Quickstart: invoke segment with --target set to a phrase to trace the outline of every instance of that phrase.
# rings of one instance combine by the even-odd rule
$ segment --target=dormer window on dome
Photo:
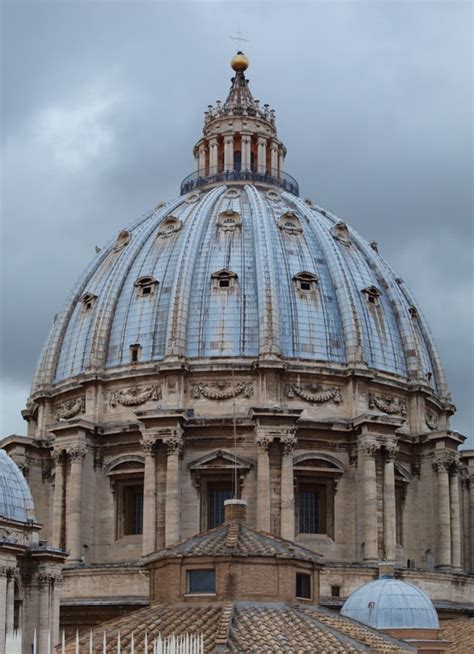
[[[98,297],[94,294],[87,292],[81,297],[80,302],[81,300],[83,310],[87,312],[91,311]]]
[[[218,224],[221,231],[235,231],[236,229],[240,229],[241,223],[240,214],[232,210],[227,210],[220,213],[218,217]]]
[[[182,223],[179,219],[174,216],[169,216],[163,220],[158,230],[158,236],[164,238],[170,237],[181,229]]]
[[[140,297],[147,297],[153,295],[157,286],[159,282],[151,276],[143,276],[138,278],[134,284],[137,289],[137,295]]]
[[[231,271],[223,269],[210,275],[213,282],[213,288],[217,290],[224,291],[230,291],[234,289],[236,282],[237,278],[237,274]]]
[[[333,226],[330,231],[334,239],[338,241],[347,246],[351,245],[351,240],[349,231],[345,222],[339,222]]]
[[[300,221],[298,217],[295,213],[291,212],[285,212],[280,218],[278,222],[278,228],[287,233],[292,235],[301,233],[302,229]]]
[[[131,239],[131,235],[129,231],[127,230],[122,230],[118,235],[115,244],[114,249],[115,253],[121,250],[126,246],[127,246]]]
[[[370,286],[362,290],[365,296],[367,303],[374,306],[378,306],[381,293],[375,286]]]
[[[298,290],[304,294],[308,294],[314,292],[316,289],[318,281],[318,277],[313,273],[304,271],[295,275],[293,278],[294,281]]]
[[[132,363],[136,363],[140,360],[141,350],[141,346],[139,343],[135,343],[130,345],[130,362]]]

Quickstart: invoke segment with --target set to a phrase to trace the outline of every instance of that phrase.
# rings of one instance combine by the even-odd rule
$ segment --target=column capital
[[[144,451],[146,455],[153,456],[155,455],[155,446],[157,442],[158,438],[152,436],[142,437],[142,446]]]
[[[51,458],[55,461],[55,465],[57,465],[63,462],[64,453],[64,449],[63,447],[59,447],[57,448],[53,448],[51,452],[50,453]]]
[[[77,445],[66,448],[67,455],[71,458],[71,462],[76,462],[81,463],[85,456],[87,452],[87,448],[82,445]]]
[[[393,443],[388,443],[384,444],[383,449],[384,458],[386,462],[393,461],[395,460],[397,455],[399,452],[399,448],[396,442],[391,442]]]
[[[296,433],[296,429],[285,429],[280,435],[280,442],[283,448],[283,453],[286,457],[292,455],[297,443]]]
[[[257,432],[255,439],[256,444],[261,451],[268,453],[270,446],[274,439],[273,435],[269,433],[261,432]]]
[[[454,451],[443,451],[441,452],[435,452],[433,456],[433,460],[432,465],[434,472],[437,473],[444,471],[450,473],[454,465],[457,470],[459,466],[459,454]]]
[[[369,459],[375,457],[381,446],[377,441],[371,440],[365,440],[358,443],[358,450],[361,454],[363,458]]]
[[[182,428],[178,426],[177,428],[171,429],[166,430],[167,434],[162,437],[163,444],[164,444],[167,450],[167,455],[169,456],[176,453],[181,457],[184,445],[183,434],[184,433]]]

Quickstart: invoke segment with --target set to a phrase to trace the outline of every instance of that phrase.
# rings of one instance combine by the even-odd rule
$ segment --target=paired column
[[[143,518],[143,554],[145,555],[156,550],[156,491],[157,473],[156,475],[155,439],[148,439],[143,441],[144,455],[145,459],[144,472]]]
[[[165,546],[171,545],[179,541],[180,537],[180,459],[183,447],[182,428],[174,429],[172,436],[162,439],[167,449],[166,495],[165,500]]]
[[[271,169],[270,174],[275,177],[279,176],[278,175],[278,144],[274,142],[272,142],[270,147],[271,151]]]
[[[450,494],[449,492],[450,506],[451,536],[451,563],[454,568],[461,569],[461,536],[460,513],[459,478],[459,471],[460,469],[459,460],[454,460],[450,467]]]
[[[271,530],[270,516],[271,514],[270,493],[270,475],[269,452],[269,447],[274,438],[270,435],[261,430],[263,429],[256,427],[257,461],[257,528],[267,532]]]
[[[360,444],[359,449],[362,460],[363,493],[364,511],[364,561],[378,561],[378,538],[377,515],[376,463],[376,454],[379,448],[379,444],[374,441],[366,441]]]
[[[50,606],[50,592],[52,580],[51,575],[45,572],[40,572],[38,575],[39,599],[38,622],[38,628],[37,632],[38,638],[38,653],[49,652],[48,647],[51,648],[53,644],[52,642]]]
[[[280,149],[278,160],[279,164],[278,165],[278,169],[279,177],[281,177],[283,172],[284,164],[284,156],[282,151]]]
[[[54,547],[61,548],[63,547],[62,537],[64,517],[64,455],[63,450],[58,449],[53,451],[52,456],[55,462],[55,481],[53,501],[53,514],[52,537],[52,544]]]
[[[224,136],[224,171],[234,171],[234,138],[233,134]]]
[[[257,172],[260,174],[266,174],[266,157],[267,143],[267,139],[263,137],[258,137],[257,146]]]
[[[251,171],[251,135],[242,133],[241,136],[241,142],[242,164],[242,171]]]
[[[394,442],[393,444],[389,444],[384,447],[384,500],[384,545],[385,559],[388,561],[396,561],[396,509],[395,486],[395,481],[394,458],[398,452],[398,448]]]
[[[433,468],[436,473],[437,477],[438,513],[438,543],[437,562],[438,566],[446,567],[451,566],[451,528],[450,495],[449,472],[450,461],[443,457],[439,457],[433,464]]]
[[[217,174],[218,170],[218,148],[217,137],[211,137],[209,140],[209,175],[213,175]]]
[[[280,440],[283,450],[282,454],[281,471],[281,537],[290,540],[295,540],[295,507],[294,484],[293,453],[297,441],[294,430],[288,430],[280,436]]]
[[[198,148],[198,173],[201,177],[206,175],[206,148],[205,143],[201,143]]]
[[[0,565],[0,654],[5,654],[6,625],[7,619],[7,590],[8,582],[7,577],[8,571],[8,567],[4,565]]]
[[[70,476],[68,492],[67,513],[67,549],[69,553],[68,561],[76,563],[81,561],[82,552],[81,533],[82,484],[83,462],[87,449],[83,446],[77,446],[67,450],[70,458]]]

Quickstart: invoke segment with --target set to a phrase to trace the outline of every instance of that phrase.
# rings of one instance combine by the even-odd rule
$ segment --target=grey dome
[[[443,371],[427,326],[409,291],[378,253],[375,245],[370,245],[351,228],[325,210],[290,193],[253,185],[233,186],[222,183],[209,190],[185,195],[160,207],[125,229],[95,257],[83,274],[62,311],[57,316],[44,349],[33,387],[33,393],[82,374],[107,372],[131,362],[131,345],[139,345],[141,365],[171,359],[243,357],[255,359],[273,357],[329,364],[340,370],[365,367],[428,385],[441,396],[447,395]],[[146,296],[139,294],[144,277],[154,291]],[[230,280],[226,290],[218,285],[220,274]],[[311,292],[298,288],[300,274]]]
[[[4,450],[0,449],[0,517],[21,522],[25,522],[35,519],[34,510],[34,506],[30,489],[26,480],[18,466]]]
[[[345,616],[377,629],[439,629],[439,620],[435,609],[429,597],[419,588],[409,583],[390,577],[383,577],[377,580],[367,583],[353,592],[342,606],[341,614]]]

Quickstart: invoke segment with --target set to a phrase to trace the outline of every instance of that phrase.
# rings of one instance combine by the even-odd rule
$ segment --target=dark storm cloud
[[[252,60],[249,75],[254,95],[276,108],[279,134],[288,147],[287,170],[299,179],[303,193],[343,217],[368,238],[378,240],[382,252],[415,293],[428,318],[446,368],[458,414],[452,425],[469,436],[473,431],[472,398],[472,163],[471,6],[467,3],[221,3],[23,2],[3,4],[3,247],[2,362],[5,396],[2,432],[25,431],[17,417],[26,396],[37,358],[53,317],[95,249],[136,216],[177,193],[180,179],[193,170],[192,146],[199,137],[205,107],[227,93],[230,75],[228,61],[236,45],[228,38],[240,27],[250,42],[244,45]]]

